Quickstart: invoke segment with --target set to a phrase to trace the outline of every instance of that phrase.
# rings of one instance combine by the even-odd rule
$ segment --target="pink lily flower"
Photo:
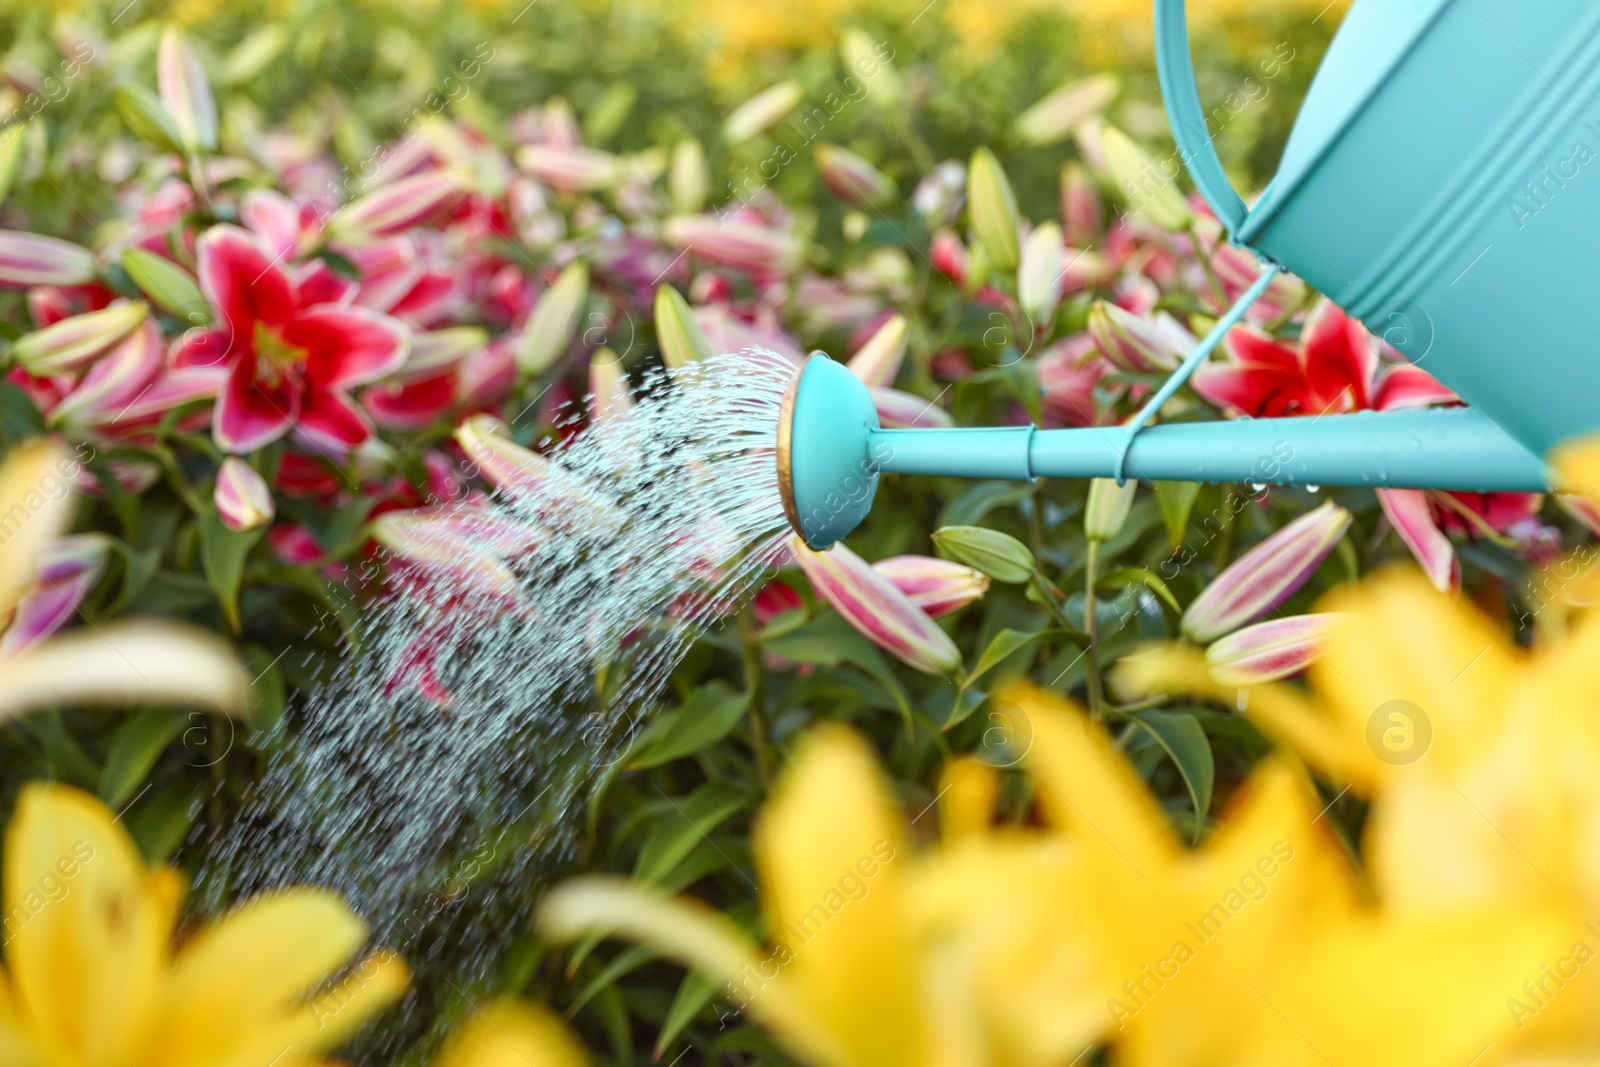
[[[1090,426],[1108,422],[1106,406],[1099,397],[1100,381],[1117,370],[1099,354],[1093,338],[1088,333],[1081,333],[1052,344],[1037,359],[1035,365],[1046,414],[1056,423],[1071,426]]]
[[[930,238],[929,258],[934,267],[957,285],[965,285],[969,275],[970,264],[967,251],[959,236],[949,229],[939,229]]]
[[[708,215],[669,218],[663,226],[663,235],[667,241],[706,260],[747,271],[786,274],[798,267],[803,250],[799,240],[789,234],[749,221],[722,219]]]
[[[247,230],[222,224],[206,232],[199,241],[200,286],[220,314],[221,326],[187,334],[175,357],[178,368],[227,368],[228,377],[217,401],[212,433],[220,448],[235,452],[251,452],[293,430],[299,438],[339,454],[363,444],[373,433],[367,416],[348,394],[349,388],[385,377],[404,364],[411,340],[409,329],[397,319],[362,308],[310,302],[298,281]]]
[[[361,394],[361,403],[378,426],[390,430],[410,432],[429,426],[460,405],[464,361],[483,350],[487,342],[486,333],[474,327],[455,327],[414,334],[410,351],[405,363],[395,374],[367,389]]]
[[[837,545],[825,552],[815,552],[797,536],[791,539],[789,548],[819,595],[866,638],[913,668],[931,674],[951,674],[961,669],[961,655],[954,643],[924,610],[916,606],[901,590],[843,545]]]
[[[1238,327],[1226,338],[1227,360],[1202,365],[1195,373],[1192,386],[1200,396],[1230,412],[1256,417],[1310,415],[1358,410],[1390,411],[1458,403],[1456,396],[1417,365],[1387,364],[1379,358],[1377,345],[1359,321],[1352,319],[1330,301],[1322,300],[1308,317],[1298,345],[1291,346],[1249,326]],[[1375,491],[1390,523],[1437,588],[1448,591],[1460,580],[1449,532],[1503,532],[1537,511],[1543,498],[1537,494],[1464,494],[1439,491],[1383,488]]]

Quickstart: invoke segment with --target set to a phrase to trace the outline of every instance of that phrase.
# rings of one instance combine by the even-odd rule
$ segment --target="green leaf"
[[[654,1047],[653,1058],[660,1060],[668,1047],[683,1031],[710,1003],[720,987],[716,982],[697,971],[690,970],[680,984],[666,1015]]]
[[[183,154],[183,138],[175,120],[156,95],[139,85],[126,85],[116,89],[113,97],[115,106],[125,125],[131,133],[165,151]]]
[[[1143,584],[1159,597],[1177,614],[1181,615],[1182,609],[1175,597],[1162,579],[1147,567],[1123,567],[1108,572],[1102,576],[1097,584],[1112,585],[1125,585]]]
[[[907,694],[878,649],[836,613],[829,612],[821,615],[797,631],[764,644],[766,650],[798,663],[831,666],[844,662],[860,668],[887,691],[910,731],[912,719],[912,712]]]
[[[723,739],[738,725],[749,705],[751,694],[734,690],[726,683],[718,680],[701,687],[678,708],[658,717],[641,733],[632,746],[636,754],[626,761],[627,768],[635,770],[651,768],[694,753]]]
[[[1080,631],[1063,629],[1053,629],[1029,632],[1003,628],[991,641],[962,683],[964,688],[1033,641],[1043,638],[1064,638],[1085,648],[1088,642],[1088,636]]]
[[[284,680],[277,664],[282,655],[275,656],[259,645],[249,644],[244,649],[249,665],[251,676],[256,679],[252,687],[254,702],[249,718],[251,729],[261,732],[271,731],[281,719],[286,707],[286,693]]]
[[[1033,485],[1008,481],[989,481],[979,483],[967,489],[944,507],[939,516],[936,527],[973,525],[996,508],[1014,506],[1029,498],[1033,492]]]
[[[1182,545],[1193,506],[1201,487],[1197,482],[1177,481],[1154,481],[1153,485],[1164,525],[1172,548],[1176,549]]]
[[[172,783],[136,801],[124,819],[141,853],[148,862],[160,864],[166,863],[189,834],[203,807],[200,797],[196,795],[194,779],[186,778]]]
[[[236,634],[241,628],[238,601],[245,560],[251,548],[261,537],[265,527],[242,532],[229,529],[215,511],[208,511],[201,523],[201,552],[203,569],[230,626]]]
[[[630,946],[622,951],[597,972],[580,990],[566,1010],[569,1014],[576,1013],[595,996],[633,970],[659,956],[655,950],[644,946]]]
[[[184,712],[155,708],[142,710],[117,730],[100,776],[99,794],[110,808],[121,808],[148,775],[160,755],[183,730],[188,720]]]
[[[1167,753],[1174,763],[1187,786],[1196,815],[1196,838],[1210,805],[1215,775],[1214,757],[1205,733],[1197,719],[1191,714],[1158,710],[1148,710],[1134,714],[1132,718],[1142,726]]]
[[[122,257],[122,265],[141,292],[164,309],[191,325],[201,325],[211,321],[212,309],[192,275],[170,260],[146,249],[136,247],[125,250]]]
[[[683,800],[669,799],[669,813],[649,834],[635,863],[634,876],[641,880],[654,882],[663,879],[713,830],[730,817],[750,804],[752,795],[746,789],[729,782],[707,782]]]
[[[104,615],[111,616],[122,610],[141,593],[158,570],[160,561],[160,551],[157,547],[138,551],[120,541],[113,541],[115,546],[123,558],[124,566],[121,586],[117,597],[105,610]]]
[[[948,718],[940,727],[940,731],[948,731],[967,719],[987,701],[989,695],[987,691],[968,688],[963,688],[958,693]]]

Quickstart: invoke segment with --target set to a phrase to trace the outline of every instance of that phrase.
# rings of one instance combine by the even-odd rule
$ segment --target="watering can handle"
[[[1232,238],[1246,217],[1246,206],[1227,178],[1215,148],[1199,96],[1190,52],[1186,15],[1186,0],[1155,0],[1155,47],[1160,85],[1170,124],[1180,155],[1196,186]]]

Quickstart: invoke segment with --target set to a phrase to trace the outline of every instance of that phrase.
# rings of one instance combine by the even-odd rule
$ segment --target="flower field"
[[[634,417],[668,374],[751,349],[794,363],[818,351],[849,368],[888,427],[1115,427],[1132,417],[1263,270],[1191,191],[1160,106],[1147,2],[1054,0],[733,4],[724,0],[90,1],[0,9],[0,819],[0,1064],[6,1067],[662,1064],[1552,1067],[1600,1062],[1600,627],[1593,543],[1600,530],[1600,451],[1578,441],[1548,458],[1563,491],[1549,494],[1274,485],[1292,454],[1263,454],[1257,480],[1236,485],[1050,478],[1029,482],[884,475],[866,523],[828,552],[791,538],[773,568],[724,603],[683,593],[660,615],[708,621],[666,667],[646,714],[576,770],[570,808],[546,815],[537,774],[504,786],[516,814],[417,845],[445,863],[393,897],[419,903],[406,915],[373,913],[341,877],[279,884],[240,873],[276,769],[308,743],[333,679],[375,652],[395,602],[459,621],[533,615],[518,586],[557,566],[549,529],[507,521],[499,504],[537,494],[560,505],[548,528],[623,522],[629,506],[561,474],[564,447]],[[1451,390],[1323,296],[1284,273],[1160,412],[1164,424],[1459,406]],[[1192,5],[1198,76],[1213,138],[1238,188],[1260,194],[1347,3],[1223,0]],[[432,730],[484,731],[445,639],[425,625],[374,677],[369,699],[426,714]],[[527,632],[579,634],[581,706],[525,710],[584,740],[629,670],[577,602]],[[400,713],[362,739],[395,775],[419,760]],[[715,517],[663,539],[663,556],[730,535]],[[334,814],[369,786],[355,771],[316,802]],[[274,845],[315,859],[328,846],[309,831]]]

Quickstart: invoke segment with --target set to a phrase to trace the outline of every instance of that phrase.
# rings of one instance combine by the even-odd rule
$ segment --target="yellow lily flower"
[[[129,837],[105,807],[87,794],[59,785],[32,784],[24,788],[6,838],[3,895],[4,968],[0,970],[0,1063],[13,1067],[317,1067],[321,1052],[344,1042],[365,1022],[401,995],[409,978],[404,964],[387,951],[377,950],[339,976],[367,938],[366,926],[335,895],[318,889],[288,889],[256,897],[174,949],[171,941],[184,889],[178,871],[146,867]]]
[[[792,766],[766,808],[753,837],[771,946],[761,949],[733,923],[693,901],[663,899],[648,888],[606,878],[579,878],[552,891],[542,906],[541,923],[547,935],[564,941],[591,931],[611,932],[648,944],[725,983],[726,998],[772,1031],[804,1061],[834,1067],[925,1067],[955,1062],[922,1003],[923,948],[914,938],[905,899],[908,863],[905,821],[888,799],[868,749],[857,736],[840,727],[823,727],[800,743]]]
[[[539,1007],[507,1001],[477,1011],[468,1023],[454,1036],[434,1062],[432,1067],[585,1067],[587,1059],[582,1048],[562,1023]]]
[[[1581,619],[1570,632],[1531,652],[1520,649],[1470,605],[1452,602],[1412,570],[1390,572],[1327,597],[1326,609],[1350,613],[1332,631],[1309,677],[1314,698],[1278,683],[1236,689],[1215,683],[1195,651],[1169,645],[1125,659],[1114,682],[1124,695],[1185,692],[1232,704],[1243,695],[1246,713],[1329,775],[1372,799],[1363,848],[1383,911],[1397,923],[1420,923],[1447,911],[1499,914],[1501,931],[1519,930],[1538,948],[1533,957],[1476,972],[1463,962],[1444,987],[1453,993],[1488,982],[1497,989],[1494,1014],[1511,1023],[1496,1046],[1600,1052],[1600,982],[1586,965],[1600,952],[1600,708],[1600,616]],[[1412,951],[1394,958],[1389,974],[1415,969]],[[1324,977],[1330,1003],[1337,979]],[[1401,944],[1372,945],[1394,955]]]

